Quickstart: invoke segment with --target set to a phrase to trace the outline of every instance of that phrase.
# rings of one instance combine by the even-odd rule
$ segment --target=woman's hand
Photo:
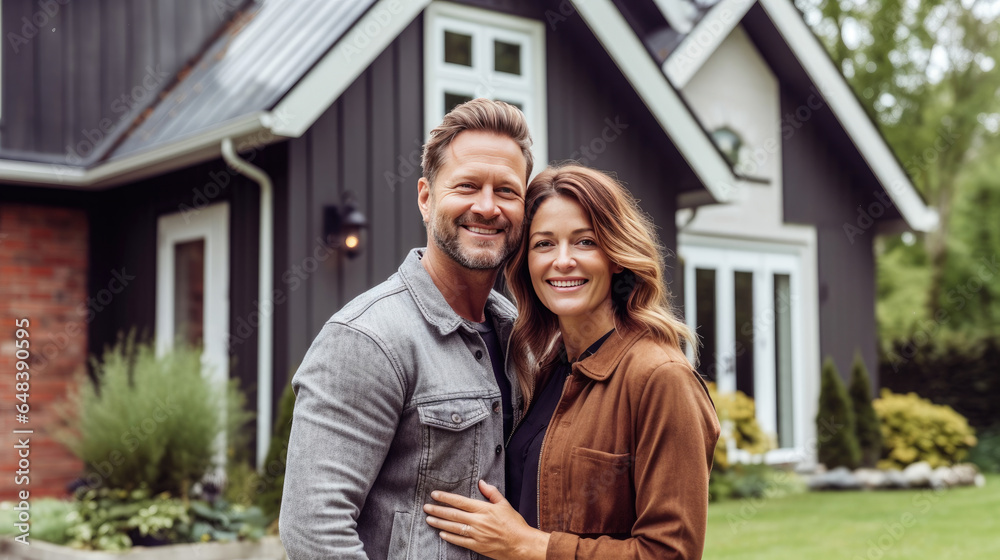
[[[489,503],[435,490],[431,495],[434,500],[451,507],[429,504],[424,504],[424,511],[428,514],[427,523],[439,530],[443,540],[497,560],[544,559],[550,534],[530,527],[495,487],[479,480],[479,489]]]

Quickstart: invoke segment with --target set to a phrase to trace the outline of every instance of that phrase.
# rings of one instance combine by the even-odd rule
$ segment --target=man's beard
[[[499,268],[509,256],[518,249],[521,239],[521,232],[512,230],[509,221],[499,218],[486,222],[474,219],[473,214],[467,213],[460,217],[450,224],[444,216],[437,217],[431,224],[431,235],[437,247],[457,263],[470,270],[490,270]],[[505,238],[501,247],[485,254],[471,254],[463,247],[459,238],[461,225],[470,223],[480,227],[503,230]],[[494,245],[496,241],[489,241],[484,243],[476,242],[475,244],[484,249]]]

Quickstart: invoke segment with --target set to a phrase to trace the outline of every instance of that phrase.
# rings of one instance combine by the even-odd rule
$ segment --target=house
[[[278,397],[324,321],[348,300],[392,274],[410,248],[426,242],[415,200],[421,143],[448,107],[483,95],[519,105],[531,123],[537,162],[571,159],[619,174],[657,224],[670,255],[671,287],[704,340],[701,369],[724,389],[745,389],[758,399],[762,424],[776,433],[783,449],[772,460],[810,462],[820,357],[830,354],[845,371],[855,347],[875,366],[873,235],[894,228],[928,229],[934,218],[789,1],[699,3],[664,0],[467,0],[459,2],[420,0],[165,0],[38,4],[27,0],[3,0],[0,122],[0,321],[30,317],[36,357],[32,382],[32,423],[43,424],[70,377],[122,331],[137,327],[167,349],[177,337],[203,342],[206,360],[239,379],[257,408],[256,457],[263,458]],[[39,485],[57,492],[81,467],[40,436],[37,463]],[[344,244],[341,226],[361,214],[368,226]],[[12,339],[0,342],[0,365],[13,367]],[[13,417],[3,416],[0,429],[16,429]],[[0,485],[0,498],[9,496],[13,487]]]

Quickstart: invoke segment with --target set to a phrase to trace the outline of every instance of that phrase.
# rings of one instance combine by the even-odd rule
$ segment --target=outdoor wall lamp
[[[362,251],[361,238],[361,231],[367,227],[367,220],[363,213],[358,209],[356,200],[350,191],[345,191],[342,196],[342,203],[338,205],[325,205],[324,210],[323,231],[325,240],[328,246],[335,249],[343,249],[348,258],[355,258]]]

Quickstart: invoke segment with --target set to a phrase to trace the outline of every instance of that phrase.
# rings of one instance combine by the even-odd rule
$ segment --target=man
[[[492,290],[499,268],[521,243],[526,183],[532,169],[531,142],[523,113],[507,103],[477,99],[456,107],[431,134],[423,150],[423,176],[418,183],[418,201],[429,239],[426,250],[413,249],[394,276],[350,302],[327,322],[307,353],[292,382],[297,397],[287,459],[280,527],[282,541],[291,560],[321,559],[472,558],[472,553],[445,543],[425,521],[422,508],[433,490],[444,490],[482,499],[476,484],[479,478],[504,489],[504,444],[520,414],[521,396],[512,366],[505,361],[505,351],[515,315],[514,306]]]

